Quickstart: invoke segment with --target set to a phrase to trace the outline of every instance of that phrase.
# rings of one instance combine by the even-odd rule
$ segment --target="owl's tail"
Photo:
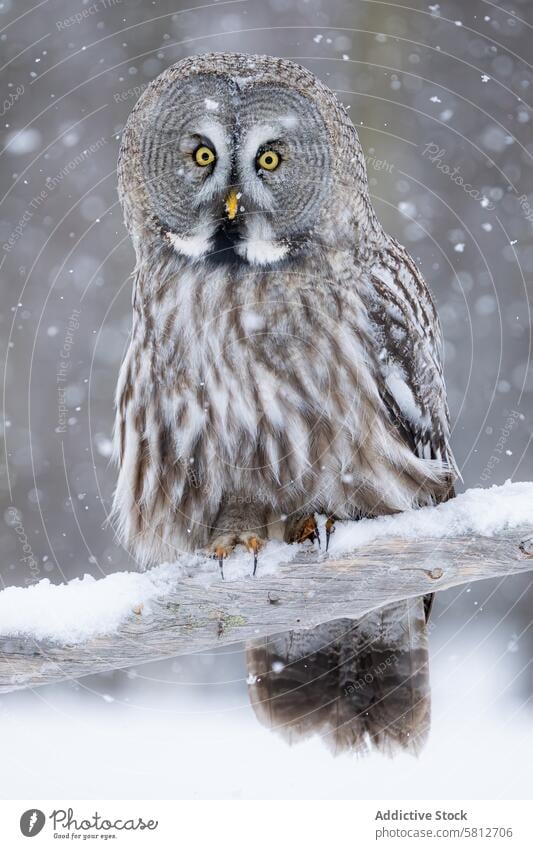
[[[425,743],[430,725],[430,703],[426,619],[423,598],[417,598],[395,603],[370,613],[358,621],[344,619],[327,623],[309,631],[293,631],[255,642],[247,647],[250,698],[257,717],[264,725],[279,733],[291,744],[317,733],[335,754],[350,750],[365,752],[374,748],[391,755],[399,748],[418,754]]]

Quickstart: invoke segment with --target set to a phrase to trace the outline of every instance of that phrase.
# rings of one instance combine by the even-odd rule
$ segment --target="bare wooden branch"
[[[359,618],[371,610],[392,602],[478,580],[521,574],[533,569],[533,540],[531,528],[517,528],[492,537],[447,538],[404,541],[390,538],[374,542],[349,555],[332,557],[311,553],[280,567],[275,575],[228,582],[214,581],[208,588],[188,578],[178,581],[173,592],[151,604],[152,613],[134,612],[117,633],[71,646],[38,641],[34,639],[0,636],[0,693],[138,664],[270,635],[293,629],[311,628],[321,623],[338,618]]]

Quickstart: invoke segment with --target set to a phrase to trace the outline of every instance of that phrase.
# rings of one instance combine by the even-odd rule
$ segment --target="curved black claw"
[[[320,549],[321,545],[320,535],[318,529],[317,527],[317,529],[308,535],[306,536],[305,541],[309,541],[310,543],[314,543],[316,539],[318,543],[318,546]]]
[[[329,548],[329,544],[331,535],[335,532],[335,520],[331,517],[326,520],[325,529],[326,527],[326,553]]]
[[[221,579],[224,581],[225,580],[224,576],[223,565],[223,555],[220,555],[214,554],[212,558],[218,560],[218,564],[220,572]]]

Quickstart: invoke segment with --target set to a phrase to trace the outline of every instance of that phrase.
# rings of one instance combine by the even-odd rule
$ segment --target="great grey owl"
[[[240,543],[256,554],[266,538],[282,534],[288,542],[316,537],[315,513],[323,513],[331,520],[386,514],[444,499],[450,495],[456,470],[449,443],[449,423],[441,361],[441,332],[432,299],[412,258],[380,225],[369,199],[364,157],[355,128],[333,93],[308,70],[289,60],[236,54],[213,54],[188,58],[173,65],[147,87],[125,125],[119,161],[119,193],[136,254],[132,338],[118,379],[116,447],[120,468],[114,506],[123,540],[143,565],[173,559],[183,550],[205,550],[223,559]]]

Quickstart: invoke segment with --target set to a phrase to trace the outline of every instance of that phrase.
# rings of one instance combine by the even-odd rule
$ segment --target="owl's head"
[[[349,192],[367,196],[364,163],[354,127],[332,93],[307,70],[288,60],[233,54],[212,54],[181,61],[167,70],[150,85],[134,109],[125,128],[119,163],[119,185],[126,220],[138,252],[163,240],[179,255],[191,261],[229,262],[260,266],[276,264],[307,249],[330,230],[342,227],[337,207],[341,204],[346,223],[354,216]]]

